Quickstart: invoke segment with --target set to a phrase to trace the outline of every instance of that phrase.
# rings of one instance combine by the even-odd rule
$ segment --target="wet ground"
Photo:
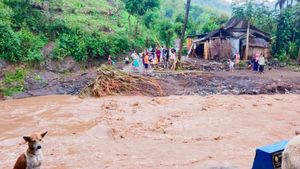
[[[235,95],[248,94],[254,95],[259,94],[285,94],[287,93],[300,94],[300,72],[290,70],[280,66],[267,66],[264,74],[255,74],[249,70],[239,69],[232,73],[227,71],[226,62],[214,61],[210,61],[192,58],[185,58],[183,64],[186,69],[179,71],[174,71],[151,69],[146,74],[142,67],[134,72],[132,66],[118,63],[116,67],[130,73],[136,73],[143,76],[149,76],[157,78],[164,92],[164,96],[177,95],[200,95],[202,96],[216,94],[222,94],[226,95],[231,94]],[[79,64],[70,58],[62,62],[48,60],[44,68],[31,70],[25,80],[24,91],[13,95],[12,98],[24,98],[33,96],[56,95],[61,95],[65,94],[72,95],[77,95],[88,84],[95,80],[97,73],[97,67],[102,62],[96,61],[90,61],[85,65]],[[5,71],[10,71],[14,70],[14,66],[10,65],[7,69],[1,69],[0,76],[0,80],[3,80]],[[153,92],[152,96],[157,96],[157,92]]]
[[[190,169],[208,168],[222,166],[229,166],[244,169],[251,169],[256,147],[293,137],[295,129],[300,126],[299,118],[300,114],[300,109],[299,105],[300,95],[293,95],[261,95],[251,96],[247,95],[237,96],[230,95],[196,96],[175,96],[154,98],[137,96],[133,97],[117,97],[89,98],[81,99],[75,96],[53,96],[35,97],[17,100],[7,100],[0,103],[0,168],[11,168],[19,154],[25,151],[26,147],[21,137],[32,132],[49,130],[49,134],[45,138],[43,151],[45,156],[43,168],[48,169],[65,169],[74,168],[95,169],[104,168],[113,169],[117,168],[128,169],[134,168],[157,169],[177,168]]]

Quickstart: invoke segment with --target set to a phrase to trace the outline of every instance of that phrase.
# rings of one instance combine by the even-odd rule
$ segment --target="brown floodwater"
[[[114,169],[118,168],[127,169],[143,168],[148,169],[172,169],[176,168],[191,169],[207,168],[217,166],[237,166],[242,169],[251,169],[256,147],[293,137],[295,129],[300,126],[300,95],[281,95],[235,96],[215,95],[206,97],[196,96],[172,96],[159,98],[141,97],[143,96],[125,97],[87,98],[81,99],[75,96],[53,96],[37,97],[18,100],[9,100],[0,102],[0,169],[12,168],[19,154],[25,151],[27,147],[21,136],[36,132],[50,131],[44,138],[43,149],[45,158],[42,165],[44,169],[99,169],[103,168]]]

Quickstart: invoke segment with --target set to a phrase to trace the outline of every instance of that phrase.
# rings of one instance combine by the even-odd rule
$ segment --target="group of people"
[[[252,56],[251,60],[249,60],[248,64],[248,68],[252,70],[255,73],[262,73],[264,72],[264,68],[266,64],[266,60],[264,56],[257,52],[254,56]],[[234,65],[238,65],[240,61],[240,55],[237,51],[234,56],[234,59],[230,59],[229,62],[229,71],[232,72],[233,72],[234,68]]]
[[[262,73],[264,72],[264,68],[266,64],[266,60],[265,60],[264,56],[258,53],[256,53],[249,62],[248,64],[250,68],[251,68],[253,72],[258,72]]]
[[[174,48],[169,51],[165,48],[161,48],[157,47],[156,48],[152,48],[144,50],[144,52],[140,53],[138,53],[135,51],[132,53],[130,57],[128,55],[125,59],[125,62],[128,66],[131,62],[133,67],[136,70],[141,70],[141,66],[143,66],[144,70],[147,72],[151,64],[157,64],[164,61],[172,61],[176,60],[176,51]]]

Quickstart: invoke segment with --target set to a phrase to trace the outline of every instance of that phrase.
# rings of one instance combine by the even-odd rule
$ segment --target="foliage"
[[[87,58],[87,52],[86,45],[84,39],[80,36],[80,32],[76,31],[72,31],[74,32],[65,33],[61,34],[58,39],[56,48],[55,49],[55,58],[59,59],[63,59],[68,56],[74,57],[73,58],[77,61],[85,61]]]
[[[127,37],[120,33],[121,34],[118,34],[109,38],[109,44],[111,44],[110,48],[109,49],[109,54],[114,55],[116,55],[120,53],[126,53],[124,52],[129,51],[130,45],[128,41]]]
[[[153,8],[158,8],[160,4],[159,2],[161,2],[158,0],[124,0],[126,10],[132,15],[141,16],[145,15],[148,11],[155,9]]]
[[[17,33],[20,39],[20,46],[22,50],[21,49],[20,54],[24,57],[22,57],[21,61],[30,62],[37,62],[43,60],[43,56],[42,55],[41,50],[45,43],[45,41],[42,37],[34,35],[33,34],[32,32],[25,28],[23,29]]]
[[[202,30],[205,33],[207,33],[219,28],[220,26],[221,25],[225,23],[229,20],[229,17],[226,15],[222,15],[220,16],[213,16],[209,18],[207,22],[203,25]]]
[[[171,23],[166,19],[165,20],[161,20],[156,24],[156,28],[158,32],[159,30],[159,35],[160,39],[164,42],[167,48],[169,48],[171,44],[172,38],[173,38],[175,33],[174,30],[174,25]]]
[[[247,66],[247,61],[242,60],[241,59],[237,65],[239,68],[247,68],[248,64]]]
[[[285,58],[286,57],[290,57],[288,58],[296,59],[298,55],[298,51],[300,44],[300,16],[297,9],[300,5],[300,4],[299,4],[294,7],[289,7],[281,11],[281,14],[279,15],[278,22],[278,26],[276,34],[276,42],[274,45],[273,50],[274,48],[274,53],[278,56],[283,56],[281,55],[286,54]]]
[[[9,72],[4,74],[3,86],[2,91],[3,92],[5,96],[10,96],[16,93],[22,92],[24,90],[24,86],[25,80],[27,74],[26,70],[22,69],[17,69],[13,72]]]
[[[20,40],[17,34],[12,30],[10,26],[0,21],[0,58],[13,62],[15,62],[19,61],[21,57],[20,54]]]
[[[84,40],[86,44],[86,48],[88,56],[93,57],[103,56],[107,55],[109,51],[108,46],[108,41],[107,37],[104,36],[98,33],[95,33],[91,34],[87,34],[84,38]]]

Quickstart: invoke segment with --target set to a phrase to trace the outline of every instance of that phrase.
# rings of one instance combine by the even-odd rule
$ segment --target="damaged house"
[[[222,27],[207,34],[195,35],[188,36],[187,39],[188,56],[201,58],[213,60],[219,60],[232,58],[236,52],[239,52],[241,56],[241,59],[247,60],[257,53],[259,53],[266,57],[270,57],[270,44],[271,40],[269,34],[260,30],[254,26],[250,24],[249,35],[249,45],[248,56],[245,56],[246,45],[247,33],[247,20],[233,18]]]

